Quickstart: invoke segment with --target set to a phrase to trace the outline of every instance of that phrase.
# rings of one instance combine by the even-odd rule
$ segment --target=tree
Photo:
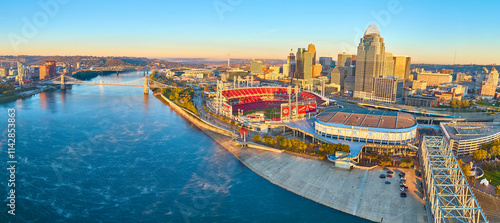
[[[462,159],[461,159],[459,160],[458,161],[459,167],[460,167],[465,177],[468,179],[471,173],[471,167],[467,164],[462,161]]]
[[[477,161],[479,161],[485,159],[487,156],[487,151],[482,149],[481,149],[474,151],[472,155],[472,158]]]
[[[413,161],[410,159],[401,159],[401,167],[408,167],[408,168],[412,166],[413,165]]]
[[[492,146],[489,151],[489,154],[493,157],[495,157],[499,155],[499,151],[498,146]]]
[[[261,140],[261,136],[257,134],[253,136],[253,140],[256,142],[260,142]]]
[[[500,185],[497,185],[495,189],[495,193],[496,195],[500,195]]]
[[[450,100],[450,107],[455,108],[457,107],[457,101],[456,100],[452,100],[451,102]]]

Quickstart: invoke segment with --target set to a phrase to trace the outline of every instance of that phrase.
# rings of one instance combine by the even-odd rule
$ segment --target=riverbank
[[[255,173],[272,183],[293,193],[337,210],[362,218],[377,222],[428,222],[423,202],[418,191],[415,187],[417,184],[415,174],[409,169],[403,170],[407,175],[407,180],[410,190],[407,198],[399,198],[399,183],[397,179],[390,179],[382,180],[377,177],[384,171],[380,168],[374,170],[354,169],[350,171],[333,167],[330,162],[300,157],[285,153],[279,153],[263,150],[237,146],[232,141],[231,137],[211,131],[212,127],[201,120],[193,117],[185,111],[163,97],[163,102],[200,129],[231,153],[246,166]],[[390,185],[385,184],[384,181],[392,181]]]
[[[42,92],[48,91],[55,90],[55,88],[51,86],[44,86],[43,88],[39,88],[34,90],[27,91],[19,93],[13,95],[3,96],[0,97],[0,104],[6,103],[18,100],[19,99],[23,99],[28,98],[34,95],[38,94]]]

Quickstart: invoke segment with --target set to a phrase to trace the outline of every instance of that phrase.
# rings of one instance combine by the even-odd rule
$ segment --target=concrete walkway
[[[332,167],[331,163],[317,160],[294,156],[286,153],[276,153],[249,148],[242,148],[229,142],[229,138],[206,130],[207,134],[233,154],[250,169],[270,182],[294,193],[327,206],[359,217],[378,222],[427,222],[427,218],[423,200],[419,198],[420,194],[416,188],[418,184],[414,173],[406,168],[407,185],[410,189],[407,198],[401,198],[399,188],[399,178],[392,178],[380,179],[379,175],[384,171],[380,168],[374,170],[354,169],[350,171]],[[401,170],[393,170],[397,176]],[[391,181],[388,186],[384,181]]]

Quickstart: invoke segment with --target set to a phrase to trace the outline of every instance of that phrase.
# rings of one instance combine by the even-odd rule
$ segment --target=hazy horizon
[[[497,22],[491,18],[500,2],[490,2],[489,7],[471,2],[456,4],[452,1],[414,1],[392,0],[377,2],[342,2],[320,1],[310,2],[298,1],[278,2],[254,1],[228,1],[224,0],[179,2],[135,1],[100,1],[48,0],[34,1],[14,1],[2,2],[3,9],[11,9],[0,15],[0,19],[8,21],[1,30],[0,53],[8,55],[32,55],[51,56],[55,55],[76,56],[80,55],[97,56],[164,58],[196,58],[227,59],[228,54],[233,58],[285,59],[291,49],[306,48],[310,42],[316,45],[317,57],[335,57],[342,52],[356,54],[356,48],[366,28],[372,23],[377,25],[384,40],[386,51],[398,55],[410,56],[413,63],[442,64],[500,64],[500,56],[497,52],[500,46],[495,37],[500,35],[500,30],[491,28],[496,26]]]

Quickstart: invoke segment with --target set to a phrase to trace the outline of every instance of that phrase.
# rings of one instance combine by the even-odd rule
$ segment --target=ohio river
[[[2,199],[0,222],[363,222],[367,221],[332,209],[303,198],[272,184],[249,170],[231,154],[198,129],[194,127],[151,95],[145,96],[142,88],[80,85],[64,92],[58,91],[42,93],[27,99],[0,105],[0,126],[7,126],[7,108],[16,108],[16,153],[17,157],[16,190],[16,217],[7,214],[7,133],[6,128],[0,128],[2,133],[0,163],[5,168],[0,168]],[[143,77],[134,72],[93,79],[108,81],[128,81]]]

